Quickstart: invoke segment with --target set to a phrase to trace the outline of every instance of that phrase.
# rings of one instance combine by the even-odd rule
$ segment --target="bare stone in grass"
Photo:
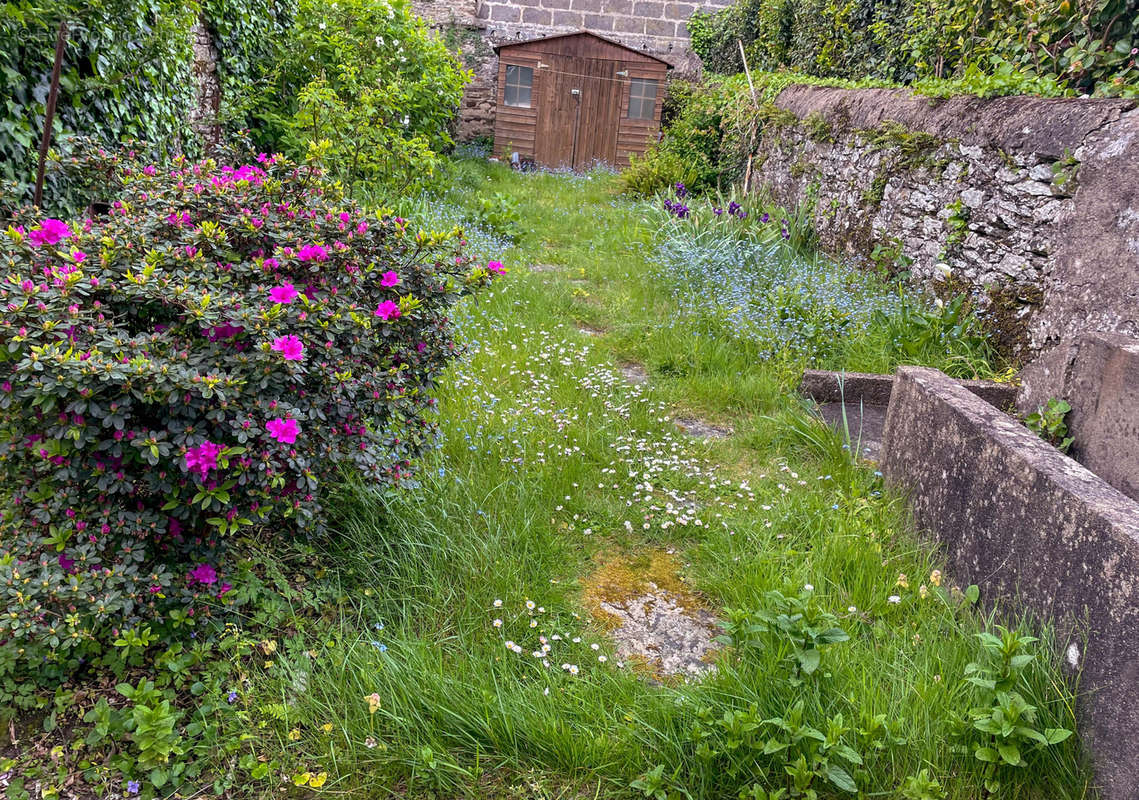
[[[592,576],[584,580],[584,600],[594,618],[606,628],[615,644],[617,657],[646,668],[654,680],[673,678],[697,679],[712,671],[711,655],[718,647],[716,617],[701,606],[700,599],[685,583],[679,572],[680,563],[673,552],[654,551],[642,555],[605,561]]]
[[[558,265],[548,264],[532,264],[529,268],[531,272],[540,273],[560,272],[562,268]]]
[[[687,435],[698,438],[711,439],[723,439],[731,436],[733,432],[730,427],[715,424],[693,417],[678,417],[672,421]]]
[[[580,322],[577,326],[579,332],[587,336],[594,337],[604,335],[605,331],[601,329]]]
[[[620,364],[619,369],[625,380],[634,385],[642,385],[648,383],[649,376],[643,365],[631,362]]]
[[[649,582],[647,593],[612,602],[602,601],[599,608],[621,622],[610,634],[617,645],[617,655],[624,659],[644,659],[660,676],[680,676],[688,678],[700,678],[715,669],[708,659],[710,655],[717,648],[715,618],[711,613],[702,609],[691,609],[682,604],[682,598]]]

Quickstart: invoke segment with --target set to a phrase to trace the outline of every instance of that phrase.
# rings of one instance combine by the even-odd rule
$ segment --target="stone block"
[[[804,373],[799,385],[799,392],[819,403],[844,402],[858,404],[887,406],[891,398],[895,377],[891,375],[807,369]],[[1017,390],[1015,386],[990,381],[974,380],[955,380],[954,382],[989,403],[999,408],[1011,408],[1015,402]]]
[[[690,3],[678,2],[668,2],[666,6],[665,13],[666,17],[670,19],[684,21],[688,20],[698,7]]]
[[[584,14],[579,12],[560,10],[554,10],[552,13],[552,25],[560,27],[565,27],[577,29],[584,27]]]
[[[1139,339],[1117,333],[1083,335],[1067,346],[1055,349],[1053,356],[1028,375],[1018,398],[1018,405],[1024,413],[1034,411],[1051,397],[1065,400],[1073,407],[1066,421],[1074,440],[1071,452],[1075,458],[1110,484],[1133,499],[1139,500]]]
[[[613,30],[619,33],[630,34],[645,34],[645,20],[635,17],[625,16],[615,17],[613,23]]]
[[[647,35],[668,38],[674,38],[677,34],[677,23],[672,21],[659,19],[646,18],[644,24],[644,30]]]
[[[571,5],[572,10],[596,14],[602,12],[602,0],[572,0]]]
[[[641,0],[635,3],[633,13],[637,16],[648,18],[660,18],[664,15],[665,4],[656,0]]]
[[[1098,784],[1106,800],[1134,800],[1139,780],[1139,716],[1132,712],[1139,703],[1139,652],[1135,645],[1139,622],[1139,505],[1072,459],[1066,457],[1015,420],[930,368],[904,367],[898,370],[887,415],[882,467],[887,483],[909,495],[916,525],[935,537],[946,553],[953,580],[962,585],[977,583],[987,604],[1001,599],[1004,608],[1014,599],[1038,618],[1051,618],[1070,667],[1082,670],[1076,709],[1082,737],[1090,745]]]
[[[521,21],[522,17],[522,9],[515,6],[503,4],[487,4],[488,19],[494,22],[511,23],[517,23]]]
[[[607,16],[598,14],[584,14],[584,26],[586,30],[602,33],[610,33],[613,29],[613,19]]]
[[[544,9],[534,8],[524,8],[522,14],[522,23],[529,25],[535,25],[550,26],[552,19],[552,15],[550,11]]]

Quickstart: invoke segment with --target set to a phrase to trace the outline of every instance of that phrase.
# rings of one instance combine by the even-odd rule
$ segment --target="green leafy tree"
[[[434,173],[440,150],[451,143],[449,128],[469,74],[402,0],[340,0],[334,4],[302,0],[278,76],[278,97],[287,116],[280,134],[287,148],[297,152],[317,147],[335,175],[349,185],[364,181],[402,190]]]

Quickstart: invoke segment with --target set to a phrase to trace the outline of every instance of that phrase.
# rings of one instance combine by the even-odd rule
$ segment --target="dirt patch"
[[[619,365],[619,370],[627,382],[636,385],[646,384],[649,380],[649,376],[645,368],[639,364],[630,362]]]
[[[732,435],[733,431],[730,427],[715,424],[692,417],[678,417],[673,420],[674,424],[686,434],[693,437],[708,439],[719,439],[726,438]]]
[[[578,331],[584,335],[594,337],[604,335],[605,331],[602,329],[591,326],[580,322],[577,326]]]
[[[609,635],[616,644],[618,657],[632,662],[644,664],[655,679],[681,678],[692,679],[701,677],[714,669],[708,658],[720,646],[714,639],[718,632],[714,615],[701,606],[700,600],[684,583],[678,573],[679,565],[674,555],[658,551],[632,559],[615,559],[602,563],[594,575],[584,581],[586,604],[594,618],[609,630]]]
[[[530,272],[541,273],[561,272],[562,268],[559,265],[551,264],[534,264],[529,267]]]

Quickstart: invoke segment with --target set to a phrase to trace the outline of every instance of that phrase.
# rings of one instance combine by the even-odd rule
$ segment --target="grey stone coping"
[[[936,539],[946,552],[950,570],[959,584],[977,583],[987,604],[997,600],[1054,622],[1070,668],[1081,671],[1077,713],[1083,738],[1090,746],[1099,786],[1108,800],[1135,800],[1139,795],[1139,624],[1139,505],[1078,463],[1059,452],[1011,417],[934,369],[903,366],[897,373],[887,414],[882,469],[888,483],[908,493],[916,525]]]

